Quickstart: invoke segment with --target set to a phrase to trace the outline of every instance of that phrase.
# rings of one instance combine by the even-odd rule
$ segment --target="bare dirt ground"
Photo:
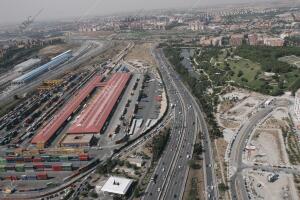
[[[42,49],[38,52],[38,55],[42,57],[53,57],[57,55],[58,54],[75,47],[76,46],[74,46],[67,44],[62,44],[58,45],[54,45],[48,46]]]
[[[239,127],[244,120],[248,119],[251,115],[251,113],[255,110],[257,106],[267,99],[267,97],[263,95],[254,92],[250,92],[246,90],[242,89],[234,88],[227,93],[226,93],[220,96],[220,103],[218,107],[217,114],[216,114],[219,125],[223,128],[235,129]]]
[[[283,135],[283,131],[289,129],[288,118],[288,110],[285,108],[279,108],[274,110],[270,116],[265,120],[253,134],[250,139],[250,145],[255,147],[255,150],[253,150],[246,155],[247,161],[261,163],[265,163],[271,165],[285,165],[289,164],[289,158],[286,150],[285,143]]]
[[[270,173],[261,172],[257,171],[251,171],[253,170],[245,172],[247,183],[248,181],[248,188],[253,196],[253,199],[279,200],[285,199],[290,200],[297,200],[299,199],[295,186],[292,175],[284,174],[279,174],[279,179],[274,182],[268,182],[267,177]]]
[[[155,61],[151,54],[150,50],[151,46],[151,43],[145,43],[139,44],[141,43],[137,43],[134,47],[129,53],[126,57],[125,59],[126,61],[135,60],[142,60],[148,64],[152,66],[156,65],[155,64]]]
[[[251,145],[255,146],[256,147],[255,151],[251,151],[251,153],[247,157],[249,156],[250,161],[258,163],[266,163],[272,165],[285,165],[289,163],[287,154],[285,148],[282,133],[279,129],[258,129],[254,134],[253,140],[251,140]]]

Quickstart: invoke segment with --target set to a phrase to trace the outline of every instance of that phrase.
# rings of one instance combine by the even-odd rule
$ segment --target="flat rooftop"
[[[104,88],[101,91],[88,105],[79,115],[66,133],[74,134],[91,133],[95,134],[100,133],[105,123],[113,110],[114,107],[122,93],[125,87],[131,76],[131,74],[127,73],[115,73],[106,84]]]
[[[86,143],[90,143],[91,139],[92,141],[93,135],[94,134],[77,134],[75,135],[71,134],[73,135],[67,134],[69,135],[66,135],[64,139],[61,143],[62,144],[74,144],[76,143],[81,144]]]
[[[111,176],[106,182],[101,189],[101,191],[115,194],[124,195],[126,194],[131,185],[132,185],[133,181],[132,179],[129,179],[121,177]]]

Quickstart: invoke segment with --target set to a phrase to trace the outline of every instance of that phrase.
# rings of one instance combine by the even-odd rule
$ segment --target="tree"
[[[136,198],[140,197],[141,193],[140,195],[140,188],[141,187],[137,186],[134,191],[134,197]]]
[[[88,192],[86,191],[82,191],[81,194],[83,197],[87,197],[88,196]]]
[[[223,183],[219,183],[218,188],[219,190],[224,192],[228,190],[230,188],[228,186]]]
[[[198,143],[194,144],[194,154],[199,155],[201,155],[203,151],[202,144],[201,143]]]
[[[89,195],[90,195],[90,197],[94,198],[98,198],[98,194],[94,191],[91,191]]]
[[[239,77],[243,76],[243,73],[240,69],[237,76]]]
[[[16,100],[20,99],[18,95],[14,95],[14,99]]]

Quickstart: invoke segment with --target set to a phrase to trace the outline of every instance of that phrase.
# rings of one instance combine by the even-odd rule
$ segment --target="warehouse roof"
[[[102,188],[101,191],[106,192],[123,195],[125,195],[132,184],[134,180],[120,177],[111,176],[106,182]]]
[[[102,79],[102,77],[97,75],[97,76],[92,77],[94,78],[88,82],[82,89],[78,91],[64,107],[51,119],[49,123],[44,126],[32,140],[31,143],[33,144],[42,143],[46,143],[53,137],[56,132],[68,118],[79,106],[81,103],[93,90]]]
[[[81,114],[71,126],[67,132],[75,134],[82,133],[99,133],[103,127],[113,108],[120,96],[131,76],[129,73],[115,73],[110,79],[107,83],[103,89],[93,100]]]
[[[61,143],[62,144],[76,144],[74,143],[81,144],[90,143],[94,136],[92,135],[94,134],[77,134],[75,135],[71,134],[73,135],[68,134]]]

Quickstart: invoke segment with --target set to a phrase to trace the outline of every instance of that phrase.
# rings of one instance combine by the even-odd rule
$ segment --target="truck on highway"
[[[154,174],[154,175],[155,176],[151,177],[151,182],[152,180],[155,184],[158,176],[158,174]]]

